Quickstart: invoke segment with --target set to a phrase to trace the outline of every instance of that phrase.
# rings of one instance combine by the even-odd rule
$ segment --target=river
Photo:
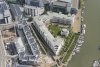
[[[69,62],[68,67],[91,67],[93,60],[97,60],[100,59],[100,50],[98,50],[98,48],[100,45],[100,0],[85,0],[85,7],[83,16],[84,18],[84,23],[87,25],[85,38],[85,42],[81,48],[80,53],[74,56],[73,57],[71,61]]]

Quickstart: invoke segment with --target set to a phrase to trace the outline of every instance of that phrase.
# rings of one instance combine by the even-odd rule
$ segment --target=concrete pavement
[[[2,36],[0,33],[0,67],[6,67],[6,60],[5,57],[6,59],[5,54],[5,49],[2,38]],[[0,32],[1,33],[1,30]]]

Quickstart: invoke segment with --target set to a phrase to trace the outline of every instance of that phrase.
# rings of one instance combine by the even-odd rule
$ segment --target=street
[[[5,57],[6,59],[5,55],[4,44],[3,43],[1,34],[0,35],[0,67],[7,67],[5,66],[6,64],[6,60]],[[0,32],[1,33],[1,30]]]

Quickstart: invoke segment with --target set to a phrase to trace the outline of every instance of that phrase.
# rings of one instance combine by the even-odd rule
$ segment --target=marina
[[[74,49],[73,50],[72,55],[76,55],[75,54],[80,52],[81,46],[82,46],[84,42],[84,38],[86,26],[86,24],[82,24],[81,27],[81,33],[76,43],[76,45]]]
[[[100,9],[98,9],[100,5],[100,0],[85,0],[85,6],[82,14],[84,19],[82,23],[85,23],[86,25],[86,30],[84,31],[85,35],[84,38],[84,42],[81,48],[79,53],[74,56],[73,57],[71,61],[69,63],[67,67],[93,67],[93,64],[94,66],[95,67],[100,67],[100,66],[95,66],[95,65],[99,65],[98,64],[97,60],[100,58],[100,50],[98,49],[100,45],[100,29],[99,31],[100,27],[99,29],[100,25],[100,17],[99,12],[100,14]],[[95,59],[96,61],[94,61]]]
[[[100,67],[100,62],[96,60],[94,60],[92,66],[93,67]]]

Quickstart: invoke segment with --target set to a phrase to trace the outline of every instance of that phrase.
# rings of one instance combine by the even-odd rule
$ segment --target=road
[[[0,34],[0,67],[5,67],[6,63],[5,54],[4,45],[2,40],[2,36]]]
[[[100,27],[100,0],[85,0],[85,5],[84,14],[83,15],[84,19],[83,23],[84,23],[87,25],[86,29],[85,42],[81,48],[81,49],[80,53],[73,57],[69,64],[68,63],[68,67],[91,67],[93,62],[93,60],[97,60],[100,59],[100,50],[98,49],[100,46],[100,29],[99,31]]]

